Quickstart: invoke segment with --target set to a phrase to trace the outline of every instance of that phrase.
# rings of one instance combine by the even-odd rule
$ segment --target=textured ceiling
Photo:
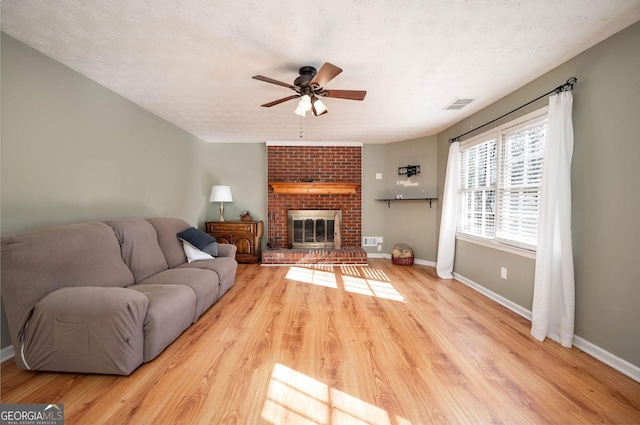
[[[3,31],[208,142],[253,142],[299,140],[301,123],[305,140],[386,143],[435,134],[488,105],[640,19],[640,0],[399,0],[387,1],[365,0],[233,0],[2,0],[2,27]],[[319,67],[329,61],[345,70],[325,87],[335,89],[368,90],[364,102],[329,98],[323,100],[330,113],[301,119],[294,113],[295,99],[267,109],[259,105],[294,93],[287,88],[251,79],[256,73],[291,84],[303,65]],[[457,97],[477,99],[459,112],[442,109]]]

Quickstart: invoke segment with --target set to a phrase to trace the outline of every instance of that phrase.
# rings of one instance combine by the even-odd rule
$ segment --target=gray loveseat
[[[151,361],[194,322],[234,284],[237,266],[234,245],[219,244],[217,258],[188,263],[183,243],[176,235],[191,226],[184,221],[174,218],[137,218],[77,224],[32,231],[2,239],[2,294],[17,365],[22,369],[128,375],[144,362]]]

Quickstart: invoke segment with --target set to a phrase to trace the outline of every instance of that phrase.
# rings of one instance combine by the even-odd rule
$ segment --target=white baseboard
[[[377,258],[390,259],[392,258],[391,254],[377,253],[367,253],[367,257],[370,258]],[[418,259],[414,259],[414,264],[424,265],[426,266],[435,267],[436,263],[432,261],[422,260]]]
[[[632,364],[622,359],[594,344],[578,336],[574,336],[573,345],[577,348],[629,377],[635,381],[640,382],[640,367]],[[456,273],[452,273],[455,279],[486,296],[530,321],[532,320],[532,312],[490,290]],[[552,339],[557,341],[556,337]]]
[[[490,290],[454,272],[453,275],[455,279],[477,291],[500,304],[516,313],[530,321],[531,321],[532,317],[532,313],[528,310],[513,302]]]
[[[573,345],[582,351],[588,354],[638,382],[640,382],[640,367],[634,365],[618,357],[588,341],[578,336],[574,336]]]
[[[4,348],[0,350],[0,362],[3,362],[14,357],[14,353],[12,344],[9,346]]]
[[[416,264],[433,267],[435,268],[436,267],[436,263],[432,261],[422,260],[418,259],[414,259],[414,264]]]

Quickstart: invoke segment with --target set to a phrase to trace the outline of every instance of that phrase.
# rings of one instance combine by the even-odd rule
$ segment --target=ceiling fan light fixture
[[[306,112],[301,106],[299,102],[294,112],[296,114],[302,117],[304,117],[306,116]]]
[[[303,108],[305,112],[310,111],[312,106],[311,103],[311,98],[310,96],[305,94],[301,97],[299,102],[299,106]]]
[[[308,95],[302,95],[298,103],[298,105],[294,113],[303,117],[306,116],[306,112],[310,111],[312,107],[311,101],[311,97]]]
[[[314,96],[313,100],[312,100],[316,115],[321,115],[326,112],[327,112],[327,109],[323,102],[318,98]]]

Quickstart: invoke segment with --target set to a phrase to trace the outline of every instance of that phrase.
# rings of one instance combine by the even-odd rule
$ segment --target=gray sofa
[[[234,284],[237,266],[235,245],[219,244],[217,258],[188,263],[183,244],[176,234],[192,227],[184,221],[174,218],[137,218],[77,224],[32,231],[2,239],[2,294],[17,365],[21,369],[128,375],[144,362],[150,362],[194,322]]]

